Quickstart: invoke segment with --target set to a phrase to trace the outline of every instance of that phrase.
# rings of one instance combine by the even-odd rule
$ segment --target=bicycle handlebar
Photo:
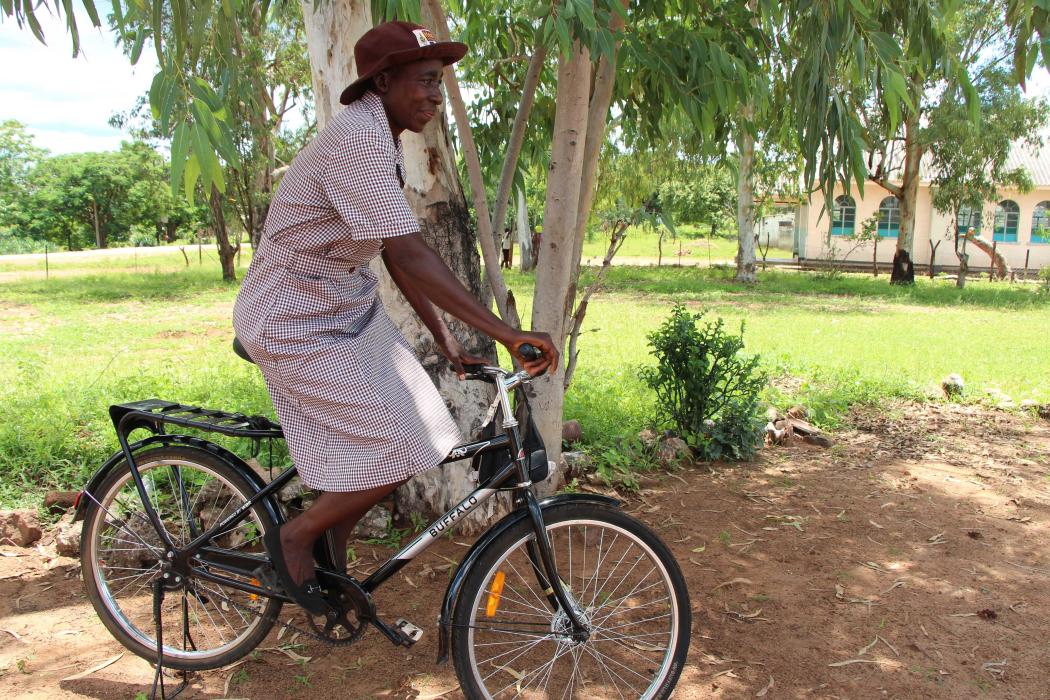
[[[510,376],[511,374],[500,368],[481,364],[464,364],[466,379],[493,382],[496,376]],[[540,359],[543,353],[535,346],[525,343],[518,347],[519,353],[526,359],[530,361]],[[526,373],[522,372],[522,379],[531,378]],[[541,372],[539,376],[546,372]]]

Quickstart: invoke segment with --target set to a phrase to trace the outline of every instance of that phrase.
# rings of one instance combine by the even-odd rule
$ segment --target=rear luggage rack
[[[172,424],[235,437],[252,438],[282,438],[283,434],[281,426],[263,416],[253,416],[186,405],[158,399],[149,399],[129,403],[113,405],[109,408],[110,417],[119,434],[126,436],[138,428],[145,428],[156,434],[165,434],[164,424]]]

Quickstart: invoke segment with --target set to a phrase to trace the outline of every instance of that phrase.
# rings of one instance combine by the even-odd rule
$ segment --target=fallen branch
[[[62,681],[71,681],[80,679],[92,674],[111,665],[123,657],[124,652],[122,652],[117,655],[101,662],[82,672],[63,678]]]

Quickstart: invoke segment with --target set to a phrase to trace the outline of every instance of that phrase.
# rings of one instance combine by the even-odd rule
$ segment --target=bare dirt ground
[[[879,412],[856,411],[853,430],[839,434],[831,450],[801,446],[766,449],[755,463],[682,470],[628,499],[625,507],[652,525],[672,547],[685,572],[692,597],[694,624],[689,660],[676,693],[677,698],[1049,698],[1050,669],[1050,422],[972,407],[903,405]],[[185,698],[420,697],[458,696],[453,670],[433,666],[437,643],[433,628],[448,566],[467,550],[459,539],[442,543],[380,591],[379,608],[393,618],[403,614],[428,631],[412,650],[394,649],[373,630],[354,646],[332,649],[309,641],[290,650],[309,661],[296,661],[277,647],[293,639],[273,633],[255,654],[236,667],[194,676]],[[1,549],[0,566],[0,685],[11,698],[132,698],[146,688],[152,673],[146,662],[126,652],[110,665],[77,678],[123,652],[97,619],[82,594],[76,562],[40,550]],[[359,544],[363,570],[390,551]]]

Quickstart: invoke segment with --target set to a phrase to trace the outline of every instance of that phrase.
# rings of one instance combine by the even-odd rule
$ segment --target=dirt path
[[[689,660],[677,692],[678,698],[1048,698],[1050,655],[1050,424],[969,407],[904,405],[887,412],[854,414],[855,431],[841,434],[830,451],[804,446],[765,450],[757,463],[678,472],[629,500],[626,507],[657,528],[681,562],[691,590],[695,622]],[[188,698],[413,697],[458,696],[452,669],[433,666],[437,640],[432,629],[446,574],[420,575],[464,554],[460,541],[443,542],[380,592],[379,609],[406,616],[428,631],[412,650],[396,650],[372,631],[355,646],[333,650],[309,643],[294,651],[311,659],[301,665],[277,649],[276,633],[238,668],[195,676]],[[4,546],[0,562],[0,682],[10,696],[33,698],[133,698],[151,678],[147,663],[126,653],[111,665],[77,680],[63,680],[122,653],[83,600],[75,561]],[[371,548],[360,546],[361,562],[371,562]]]

